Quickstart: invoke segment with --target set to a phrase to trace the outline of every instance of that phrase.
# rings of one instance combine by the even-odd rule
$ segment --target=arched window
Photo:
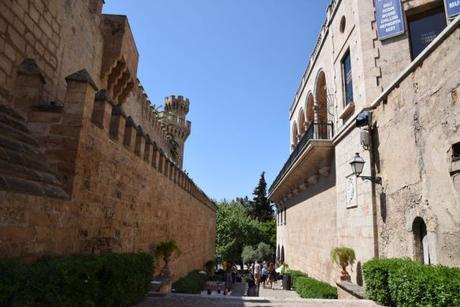
[[[315,94],[317,106],[318,114],[318,124],[318,128],[317,135],[319,139],[327,139],[328,133],[326,125],[328,121],[327,108],[327,92],[326,77],[324,72],[320,71],[316,80],[315,90]]]
[[[414,256],[416,260],[424,264],[431,264],[430,254],[429,243],[428,235],[426,225],[424,221],[421,217],[416,217],[413,223],[412,228],[414,239]]]
[[[308,124],[311,124],[314,120],[314,98],[312,93],[310,92],[308,95],[306,105],[307,120]]]
[[[302,136],[306,130],[306,123],[304,110],[301,108],[299,112],[299,131]]]
[[[294,147],[293,146],[293,150],[298,143],[298,134],[299,134],[298,132],[297,123],[294,121],[292,129],[292,143]]]
[[[285,257],[284,246],[282,246],[281,249],[280,261],[283,262],[285,261]]]
[[[278,244],[276,252],[276,256],[277,260],[280,260],[280,247]]]

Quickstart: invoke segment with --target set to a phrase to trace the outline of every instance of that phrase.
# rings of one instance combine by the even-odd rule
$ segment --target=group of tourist
[[[250,265],[248,271],[248,296],[255,296],[261,284],[265,288],[269,288],[273,289],[273,285],[277,280],[282,279],[285,272],[286,272],[287,266],[284,262],[278,263],[264,261],[262,262],[256,261]],[[225,261],[222,263],[222,267],[224,274],[225,287],[224,290],[224,295],[230,292],[233,284],[238,280],[242,278],[238,276],[238,270],[235,264],[230,261]]]
[[[276,283],[277,280],[282,279],[287,267],[287,265],[283,262],[280,264],[276,263],[276,270],[275,268],[275,264],[271,262],[269,263],[265,261],[261,263],[255,260],[255,263],[251,264],[249,268],[248,291],[248,295],[254,294],[255,290],[256,292],[259,287],[261,283],[264,288],[268,286],[273,290],[273,283]]]
[[[276,275],[275,268],[273,263],[268,263],[264,260],[261,264],[257,261],[255,261],[255,263],[251,265],[249,269],[250,275],[252,274],[254,278],[254,281],[258,284],[262,283],[264,288],[265,288],[267,284],[272,288],[273,287],[273,283],[276,279]]]

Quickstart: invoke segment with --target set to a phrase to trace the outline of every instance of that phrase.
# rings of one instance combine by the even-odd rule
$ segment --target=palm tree
[[[349,265],[353,265],[355,260],[356,260],[355,253],[353,249],[346,247],[337,247],[339,248],[334,248],[331,252],[331,256],[332,260],[342,268],[340,279],[346,281],[350,281],[351,277],[345,268]]]

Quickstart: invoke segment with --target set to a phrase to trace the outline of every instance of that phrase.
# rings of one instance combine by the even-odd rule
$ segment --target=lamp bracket
[[[363,180],[368,180],[372,182],[373,183],[377,184],[382,185],[382,178],[380,177],[364,176],[357,176]]]

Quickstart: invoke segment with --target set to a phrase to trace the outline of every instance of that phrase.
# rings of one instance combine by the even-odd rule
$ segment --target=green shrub
[[[175,292],[181,293],[194,294],[198,294],[204,289],[206,281],[208,280],[208,275],[205,273],[201,273],[198,271],[193,271],[188,274],[184,277],[175,282],[172,287]]]
[[[328,284],[309,277],[296,276],[294,283],[294,287],[297,293],[303,298],[308,298],[329,299],[337,299],[337,289]]]
[[[301,271],[293,270],[288,270],[287,274],[291,276],[291,280],[292,284],[294,284],[296,279],[300,277],[307,277],[309,276],[305,273]]]
[[[153,271],[153,260],[151,256],[143,253],[137,254],[110,254],[99,256],[70,256],[45,259],[29,265],[7,262],[0,262],[0,306],[129,306],[138,302],[148,291]]]
[[[366,292],[369,298],[382,304],[387,306],[392,305],[392,301],[390,296],[388,284],[389,274],[392,271],[396,270],[396,269],[405,265],[411,264],[411,261],[407,259],[375,259],[367,262],[363,265],[363,272],[365,280],[366,286]]]
[[[21,265],[17,263],[8,261],[0,262],[0,306],[6,306],[15,305],[16,296],[24,287],[26,279],[25,272],[25,268]]]
[[[460,306],[460,269],[441,266],[428,266],[406,259],[383,259],[379,260],[371,260],[364,264],[363,269],[366,285],[366,292],[370,298],[382,304],[390,306]]]

